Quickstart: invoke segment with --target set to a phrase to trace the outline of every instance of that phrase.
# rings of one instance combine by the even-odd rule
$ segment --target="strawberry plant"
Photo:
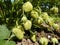
[[[58,43],[59,43],[58,39],[59,37],[60,39],[60,34],[59,36],[60,32],[60,24],[59,26],[60,20],[60,12],[59,14],[60,10],[60,0],[53,0],[55,1],[49,0],[51,1],[45,0],[0,0],[0,45],[17,45],[17,42],[21,42],[23,44],[21,45],[26,44],[22,42],[26,42],[24,41],[29,42],[31,43],[29,44],[38,42],[39,45],[41,44],[42,45],[48,45],[49,41],[50,42],[54,43],[54,44],[55,45],[55,43]],[[53,38],[52,34],[56,35],[58,38],[54,37]],[[43,31],[45,33],[40,33]],[[50,36],[50,38],[47,37]],[[44,36],[41,36],[42,35]],[[24,39],[26,40],[23,40]],[[30,40],[27,40],[28,39]]]

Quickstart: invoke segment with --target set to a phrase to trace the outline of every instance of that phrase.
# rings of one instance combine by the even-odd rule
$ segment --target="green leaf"
[[[10,36],[10,32],[6,26],[7,25],[0,25],[0,40],[6,39]]]
[[[4,45],[15,45],[17,44],[13,41],[7,41],[7,43],[6,41]]]
[[[8,41],[4,40],[0,40],[0,45],[15,45],[17,44],[13,41],[10,41],[6,40]]]
[[[3,44],[7,41],[3,40],[0,40],[0,45],[5,45]]]
[[[16,45],[15,42],[11,41],[7,44],[10,45]]]

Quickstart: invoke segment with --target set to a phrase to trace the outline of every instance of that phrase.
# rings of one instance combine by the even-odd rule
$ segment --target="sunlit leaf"
[[[5,39],[6,39],[10,36],[10,32],[6,26],[7,25],[0,25],[0,40]]]

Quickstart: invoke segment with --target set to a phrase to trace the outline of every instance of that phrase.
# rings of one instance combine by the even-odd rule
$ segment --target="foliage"
[[[36,32],[35,34],[36,30],[38,33],[38,29],[41,30],[45,30],[45,28],[48,32],[49,30],[49,28],[52,32],[60,30],[59,29],[59,25],[57,25],[56,22],[57,20],[60,21],[60,13],[59,15],[60,9],[59,11],[60,5],[60,0],[53,0],[55,1],[49,0],[51,1],[47,0],[13,0],[15,1],[9,0],[0,0],[0,44],[3,45],[15,45],[15,43],[13,39],[12,41],[10,40],[14,37],[11,35],[14,35],[15,39],[17,36],[17,39],[22,40],[24,38],[26,38],[26,35],[28,39],[29,36],[30,39],[31,37],[30,35],[27,36],[27,33],[25,32],[30,32],[28,33],[32,35],[32,37],[32,41],[36,42],[38,40],[34,37],[36,37]],[[48,27],[44,26],[45,24],[49,26]],[[53,26],[53,24],[56,24],[56,25]],[[50,29],[51,26],[53,29]],[[22,38],[21,36],[22,34]],[[33,39],[34,38],[36,39]]]

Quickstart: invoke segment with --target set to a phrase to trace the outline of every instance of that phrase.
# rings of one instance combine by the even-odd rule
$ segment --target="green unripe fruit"
[[[23,26],[19,25],[16,27],[21,30],[22,30],[23,34],[24,32],[25,34]]]
[[[47,20],[49,17],[47,13],[48,12],[43,12],[45,13],[41,13],[43,14],[41,15],[44,20]]]
[[[41,37],[39,41],[42,45],[47,45],[48,43],[48,39],[44,37]]]
[[[32,22],[29,20],[27,20],[26,23],[23,24],[23,25],[25,29],[26,30],[30,30],[32,26]]]
[[[59,25],[57,24],[53,24],[53,28],[57,30],[59,30]]]
[[[25,16],[23,16],[21,20],[21,21],[26,22],[27,21],[27,17]]]
[[[50,10],[54,13],[58,13],[58,7],[52,7]]]
[[[48,19],[44,21],[50,26],[52,26],[54,24],[54,20],[52,18],[48,18]]]
[[[40,17],[39,16],[38,23],[39,24],[40,24],[44,22],[42,18]]]
[[[25,2],[27,3],[24,3],[22,7],[24,8],[22,9],[26,12],[30,12],[33,8],[33,5],[29,2]]]
[[[54,43],[52,44],[58,43],[58,39],[54,37],[55,38],[53,38],[50,40]]]
[[[32,35],[31,40],[34,42],[36,42],[36,35]]]
[[[37,11],[33,10],[31,12],[31,17],[34,18],[38,18],[39,16]]]
[[[12,32],[13,32],[18,39],[20,39],[20,40],[24,38],[24,33],[21,29],[17,28],[13,28]]]

